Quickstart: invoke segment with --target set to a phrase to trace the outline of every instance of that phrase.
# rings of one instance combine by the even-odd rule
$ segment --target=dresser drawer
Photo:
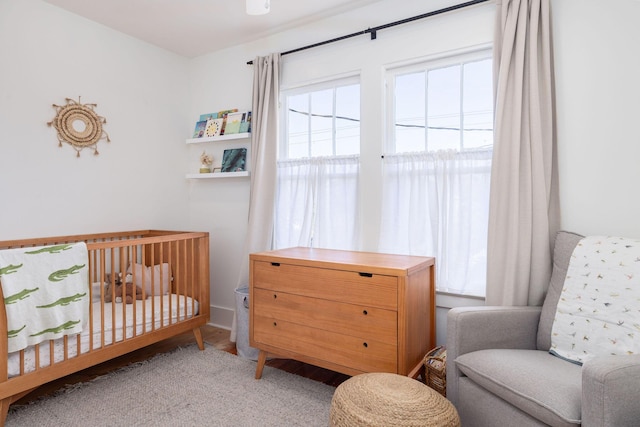
[[[258,288],[273,290],[315,298],[320,298],[391,310],[397,310],[398,299],[397,290],[398,285],[397,277],[370,273],[366,271],[357,271],[339,270],[302,266],[275,262],[253,261],[253,287]]]
[[[363,339],[373,339],[377,341],[397,345],[397,312],[379,308],[338,302],[295,295],[283,292],[263,289],[254,289],[253,299],[255,306],[253,313],[258,316],[274,320],[284,319],[293,323],[330,331]]]
[[[289,351],[364,372],[397,372],[397,345],[371,340],[365,340],[351,336],[298,324],[288,321],[276,319],[255,315],[253,335],[256,347],[265,344],[275,347],[285,348]]]

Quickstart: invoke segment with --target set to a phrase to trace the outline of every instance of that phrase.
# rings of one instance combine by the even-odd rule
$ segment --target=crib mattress
[[[198,313],[198,301],[183,295],[170,294],[168,295],[151,297],[146,300],[137,300],[134,304],[112,303],[104,303],[104,321],[101,314],[102,310],[101,302],[92,302],[92,329],[86,326],[80,335],[80,354],[122,341],[124,336],[131,338],[136,336],[191,318]],[[50,365],[51,357],[51,346],[53,346],[53,359],[55,363],[65,360],[64,338],[55,340],[41,343],[38,352],[39,359],[37,363],[42,368]],[[35,345],[24,350],[24,373],[34,371],[36,366],[36,354]],[[8,371],[9,377],[20,375],[20,352],[10,353],[8,359]],[[77,335],[67,337],[67,358],[72,358],[78,355],[78,342]]]

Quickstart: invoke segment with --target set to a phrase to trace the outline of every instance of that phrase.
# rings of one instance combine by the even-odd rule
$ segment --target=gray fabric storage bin
[[[254,360],[258,359],[259,350],[249,346],[249,288],[246,287],[235,289],[236,299],[236,316],[237,320],[236,345],[238,355],[244,358]]]

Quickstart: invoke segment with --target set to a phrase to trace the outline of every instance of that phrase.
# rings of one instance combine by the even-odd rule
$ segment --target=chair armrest
[[[640,355],[632,355],[628,356],[605,356],[595,358],[584,363],[582,371],[582,427],[603,426],[627,426],[636,425],[640,419],[640,407],[638,403],[638,396],[640,392]]]
[[[447,365],[447,397],[456,405],[458,394],[458,380],[461,374],[455,365],[455,360],[459,355],[483,349],[536,349],[537,331],[542,307],[527,307],[483,306],[481,307],[459,307],[451,309],[447,315],[447,338],[446,343],[448,364]]]

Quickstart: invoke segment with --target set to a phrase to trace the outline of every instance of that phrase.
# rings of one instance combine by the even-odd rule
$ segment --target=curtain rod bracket
[[[377,31],[374,29],[370,29],[370,28],[366,31],[370,33],[370,40],[375,40],[377,37]]]

